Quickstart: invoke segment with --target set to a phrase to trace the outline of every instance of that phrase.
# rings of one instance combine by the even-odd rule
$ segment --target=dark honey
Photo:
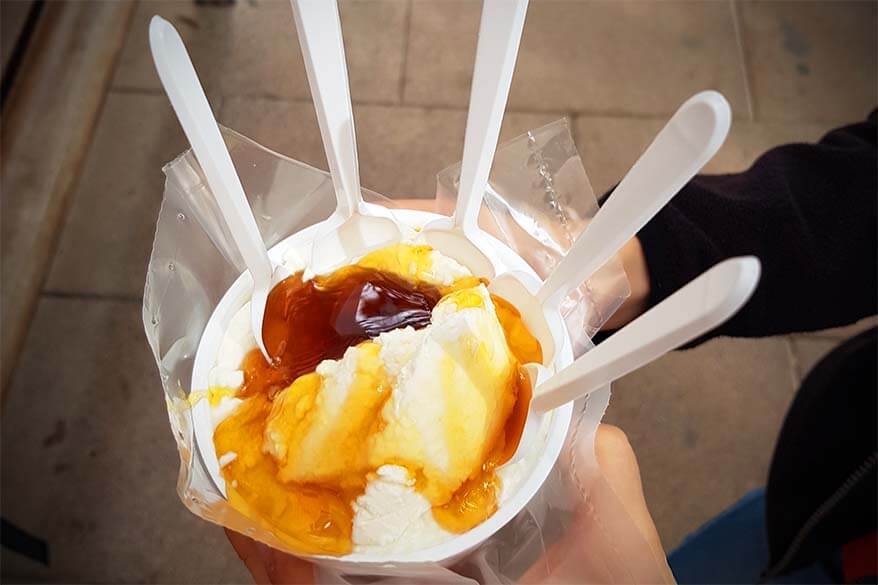
[[[423,283],[414,283],[397,275],[379,270],[353,265],[342,269],[327,277],[319,277],[303,282],[301,272],[280,282],[269,294],[263,325],[263,339],[273,362],[270,366],[259,351],[249,353],[245,362],[245,383],[242,396],[264,393],[271,397],[288,386],[299,376],[313,371],[320,362],[327,359],[340,359],[348,348],[393,329],[409,326],[419,329],[429,325],[432,309],[444,294],[437,287]]]

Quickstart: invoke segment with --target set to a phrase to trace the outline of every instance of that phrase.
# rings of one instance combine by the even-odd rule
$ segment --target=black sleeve
[[[753,337],[820,329],[848,324],[876,313],[876,273],[878,269],[876,233],[878,188],[878,152],[876,142],[876,111],[865,122],[830,131],[818,144],[791,144],[774,148],[760,157],[748,171],[738,174],[695,177],[639,234],[651,280],[651,307],[721,260],[740,255],[756,255],[762,262],[762,278],[752,298],[736,316],[701,340],[720,335]]]

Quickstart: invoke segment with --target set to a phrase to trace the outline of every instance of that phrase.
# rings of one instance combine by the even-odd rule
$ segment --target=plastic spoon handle
[[[362,197],[360,187],[355,134],[347,70],[338,7],[335,0],[291,0],[297,31],[329,167],[337,199],[337,214],[346,219],[359,210]]]
[[[251,209],[207,99],[181,38],[172,25],[160,17],[154,16],[150,23],[150,46],[159,77],[204,174],[229,231],[251,275],[254,285],[251,301],[251,324],[258,345],[265,358],[271,360],[261,336],[265,306],[272,283],[273,268]]]
[[[715,266],[633,321],[537,388],[532,403],[532,408],[538,411],[546,411],[586,395],[703,334],[727,320],[749,299],[758,282],[761,269],[757,258],[749,256],[730,259]]]
[[[537,296],[541,303],[559,303],[568,292],[588,278],[602,266],[660,210],[716,153],[726,138],[731,121],[731,114],[728,103],[722,95],[714,91],[704,91],[687,100],[672,117],[624,178],[541,288]]]
[[[150,46],[159,77],[204,174],[222,215],[250,273],[257,288],[262,284],[270,287],[272,275],[272,266],[251,209],[216,121],[185,47],[178,33],[170,23],[155,15],[150,22]]]
[[[478,213],[485,191],[496,148],[516,60],[527,8],[528,0],[486,0],[483,4],[476,57],[467,122],[460,182],[454,217],[455,226],[467,230],[477,225]]]

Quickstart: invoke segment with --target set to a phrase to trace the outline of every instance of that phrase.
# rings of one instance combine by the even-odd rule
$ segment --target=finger
[[[280,584],[313,585],[315,581],[314,576],[314,566],[308,561],[263,545],[263,557],[265,561],[265,569],[272,584]]]
[[[595,455],[602,473],[613,490],[617,495],[641,532],[648,539],[660,543],[657,531],[648,510],[642,487],[642,482],[636,457],[624,431],[612,425],[601,424],[595,437]]]
[[[309,562],[294,556],[272,548],[231,530],[225,529],[226,535],[240,558],[248,569],[257,584],[287,584],[310,585],[314,583],[313,565]]]
[[[259,585],[269,585],[271,582],[261,555],[257,548],[257,543],[253,540],[241,534],[226,528],[225,531],[228,539],[239,557],[253,577],[255,583]]]
[[[600,424],[595,437],[595,454],[602,474],[641,534],[645,538],[657,563],[667,568],[666,556],[656,527],[648,508],[644,493],[637,459],[625,433],[614,425]],[[671,575],[668,568],[666,574]]]

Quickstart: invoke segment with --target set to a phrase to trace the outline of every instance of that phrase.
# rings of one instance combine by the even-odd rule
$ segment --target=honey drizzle
[[[532,391],[529,379],[521,368],[517,368],[513,374],[513,384],[516,399],[513,408],[485,461],[477,472],[456,490],[450,501],[442,505],[433,507],[433,516],[439,525],[450,532],[462,533],[480,524],[496,512],[502,487],[501,481],[495,470],[510,460],[517,450],[527,417]]]
[[[303,282],[301,272],[287,278],[274,287],[268,297],[263,325],[263,338],[268,352],[275,361],[270,365],[259,351],[250,351],[243,363],[244,385],[238,396],[243,397],[264,394],[270,398],[288,386],[299,376],[313,371],[322,360],[341,358],[347,349],[363,341],[377,337],[380,333],[407,326],[419,329],[430,324],[431,310],[444,294],[438,287],[423,283],[414,283],[397,275],[372,268],[355,265],[345,267],[326,277],[319,277]]]
[[[352,550],[351,533],[353,518],[351,504],[364,490],[367,479],[350,477],[333,485],[281,482],[278,462],[264,451],[263,436],[275,396],[302,375],[310,373],[323,359],[339,359],[351,347],[387,331],[405,326],[424,327],[430,323],[430,311],[444,294],[480,283],[477,279],[466,276],[449,287],[435,287],[375,268],[353,265],[329,275],[304,282],[300,272],[277,285],[269,295],[263,330],[266,346],[276,362],[270,366],[257,349],[248,353],[242,365],[245,381],[238,395],[245,403],[217,427],[214,438],[218,457],[234,451],[235,459],[221,469],[232,506],[265,525],[293,548],[304,553],[345,554]],[[520,367],[516,367],[509,383],[515,398],[514,406],[481,467],[457,489],[450,501],[433,507],[434,518],[445,529],[459,534],[484,521],[495,512],[502,485],[495,469],[507,462],[517,450],[527,415],[531,394],[530,382]],[[540,345],[524,326],[517,310],[507,301],[491,295],[512,355],[519,361],[541,361]]]
[[[275,460],[263,452],[263,432],[272,404],[266,395],[257,395],[248,399],[217,427],[214,437],[217,454],[221,457],[227,453],[235,453],[235,458],[221,469],[225,481],[230,505],[246,516],[260,523],[293,548],[304,553],[344,554],[350,551],[353,514],[349,502],[360,494],[363,489],[346,491],[330,486],[285,484],[278,479],[279,471]]]

